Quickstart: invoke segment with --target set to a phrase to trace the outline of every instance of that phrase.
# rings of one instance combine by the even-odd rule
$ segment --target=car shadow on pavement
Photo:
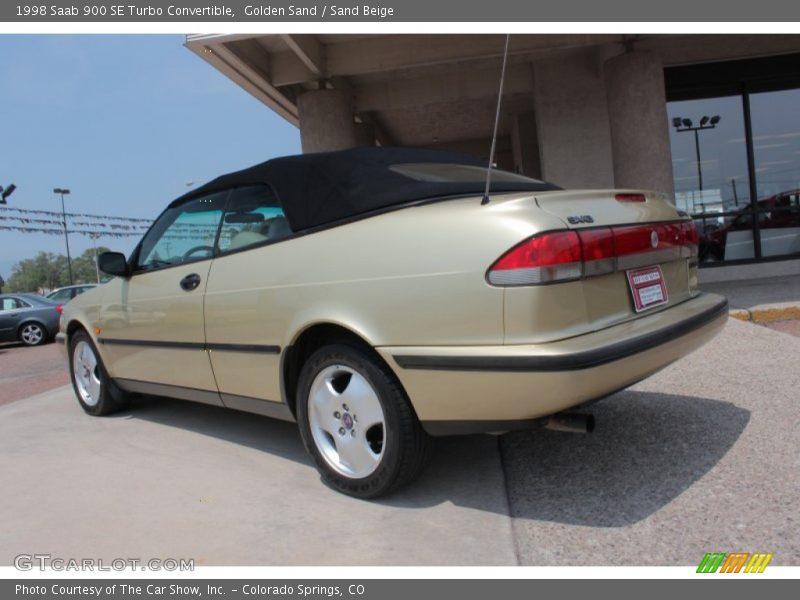
[[[302,444],[296,424],[221,407],[173,399],[150,396],[141,396],[134,400],[130,409],[110,416],[109,418],[136,418],[205,435],[279,456],[307,465],[313,464]]]
[[[503,473],[499,458],[497,437],[476,435],[434,439],[435,449],[431,463],[419,479],[397,492],[376,501],[386,505],[421,509],[439,505],[445,502],[506,515],[508,510]],[[220,407],[172,399],[150,396],[143,396],[135,399],[130,409],[106,418],[141,419],[154,423],[196,433],[254,449],[304,465],[313,467],[313,462],[304,449],[296,424]],[[308,476],[318,480],[320,486],[324,486],[316,472],[309,472]],[[325,493],[338,494],[326,489]]]
[[[505,466],[512,517],[595,527],[623,527],[643,520],[669,503],[712,469],[736,442],[749,422],[750,412],[727,402],[709,399],[629,390],[597,403],[586,409],[595,415],[597,429],[590,435],[558,433],[543,429],[508,434],[502,439],[501,447]]]
[[[588,435],[553,432],[541,427],[500,436],[478,435],[436,439],[434,457],[419,480],[376,502],[405,509],[424,509],[444,503],[507,515],[519,518],[598,527],[620,527],[633,524],[660,510],[714,467],[739,438],[750,418],[750,412],[729,403],[710,399],[626,390],[587,408],[597,420],[596,431]],[[119,414],[117,418],[137,418],[246,446],[305,465],[313,465],[303,446],[295,424],[214,406],[154,397],[136,399],[133,409]]]

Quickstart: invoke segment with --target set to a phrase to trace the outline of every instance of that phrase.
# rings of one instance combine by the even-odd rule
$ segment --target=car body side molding
[[[235,344],[225,343],[208,343],[204,346],[209,350],[216,351],[243,352],[278,354],[281,352],[281,347],[276,345]]]
[[[118,387],[127,392],[166,397],[174,399],[187,400],[217,406],[223,406],[219,392],[215,390],[205,390],[137,380],[122,378],[114,378],[113,381]]]
[[[136,346],[158,348],[176,348],[181,349],[204,350],[206,346],[204,343],[178,342],[154,340],[138,340],[114,338],[107,338],[103,337],[98,339],[99,343],[105,345],[117,345]]]
[[[178,349],[223,351],[257,353],[278,354],[282,351],[280,346],[272,345],[238,344],[216,343],[188,342],[179,342],[155,340],[138,340],[102,337],[98,339],[98,343],[106,345],[121,345]]]
[[[183,400],[224,407],[286,421],[294,422],[295,418],[291,410],[284,402],[236,395],[207,390],[121,378],[115,378],[114,382],[124,391]]]

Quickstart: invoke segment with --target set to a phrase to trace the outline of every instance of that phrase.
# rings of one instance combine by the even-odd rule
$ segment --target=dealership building
[[[496,163],[502,168],[544,179],[566,188],[648,188],[672,194],[678,207],[693,216],[701,235],[702,279],[706,281],[800,273],[800,35],[627,35],[559,34],[511,36],[497,143]],[[187,47],[299,129],[304,153],[376,144],[452,149],[488,159],[505,43],[504,35],[234,35],[188,35]]]

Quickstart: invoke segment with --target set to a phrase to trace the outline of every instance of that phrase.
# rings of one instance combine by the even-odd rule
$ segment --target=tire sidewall
[[[377,496],[391,488],[398,472],[400,462],[401,442],[399,423],[400,416],[397,407],[397,402],[406,400],[396,397],[398,391],[387,379],[387,375],[379,368],[375,366],[374,360],[355,347],[342,344],[336,344],[322,348],[311,355],[302,368],[298,383],[296,404],[299,428],[304,445],[316,464],[324,482],[336,490],[355,497],[368,498]],[[324,369],[333,365],[344,365],[356,371],[365,378],[376,392],[384,414],[384,442],[383,455],[377,469],[367,477],[357,479],[344,476],[333,469],[327,462],[318,449],[311,433],[308,415],[308,404],[310,388],[316,376]]]
[[[105,414],[112,410],[109,386],[110,379],[106,371],[101,357],[96,346],[90,336],[85,331],[81,330],[70,336],[68,359],[70,376],[70,380],[77,399],[85,412],[92,415],[97,416]],[[91,406],[85,403],[81,396],[76,383],[74,369],[74,354],[76,346],[82,341],[87,343],[94,353],[98,364],[99,377],[101,385],[100,390],[100,396],[97,403]]]

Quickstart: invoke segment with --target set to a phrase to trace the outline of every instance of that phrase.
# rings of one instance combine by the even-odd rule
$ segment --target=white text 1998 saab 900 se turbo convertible
[[[298,422],[303,440],[328,485],[357,497],[377,497],[414,478],[424,465],[431,435],[508,431],[629,386],[699,347],[718,332],[728,316],[726,299],[697,291],[697,234],[692,221],[660,194],[636,191],[566,191],[534,179],[494,169],[488,204],[482,201],[487,168],[477,159],[435,151],[392,148],[368,148],[275,159],[216,179],[169,204],[128,259],[117,253],[102,254],[99,267],[118,278],[75,299],[64,307],[60,337],[65,343],[75,392],[86,413],[99,416],[124,407],[133,392],[199,401]]]

